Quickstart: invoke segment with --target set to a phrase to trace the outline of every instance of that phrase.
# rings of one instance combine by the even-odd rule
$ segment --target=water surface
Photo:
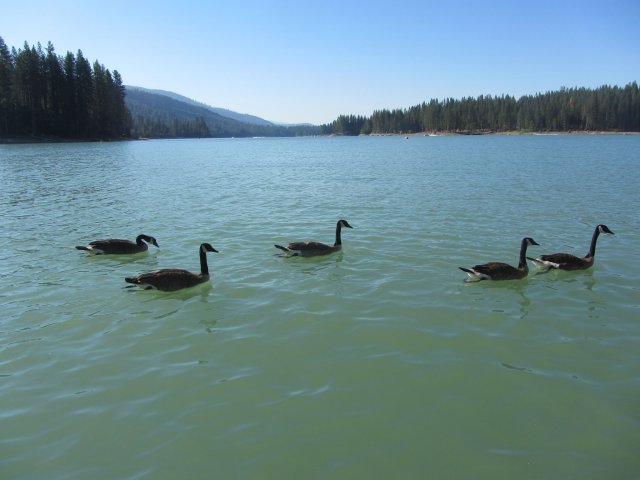
[[[0,426],[1,478],[93,479],[134,478],[520,478],[631,478],[638,473],[640,382],[639,327],[640,136],[492,136],[189,140],[83,144],[0,146]],[[530,254],[564,251],[584,256],[597,223],[606,223],[616,234],[599,239],[595,268],[585,272],[553,272],[514,282],[466,284],[459,268],[493,260],[516,264],[521,237],[532,236],[539,244]],[[186,291],[166,293],[125,289],[124,277],[160,268],[198,269],[198,245],[206,240],[221,252],[208,254],[212,282]],[[72,248],[100,238],[133,238],[141,232],[157,237],[161,249],[135,256],[91,257]],[[282,258],[272,244],[311,239],[332,243],[337,219],[346,218],[355,229],[343,231],[343,252],[321,259]]]

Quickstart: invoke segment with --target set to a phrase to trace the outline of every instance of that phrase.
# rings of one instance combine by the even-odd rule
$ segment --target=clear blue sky
[[[125,84],[172,91],[213,106],[253,114],[275,122],[327,124],[341,114],[369,115],[376,109],[406,108],[434,98],[440,99],[509,94],[517,97],[567,87],[597,87],[605,84],[623,86],[632,81],[640,81],[640,0],[443,1],[255,0],[184,0],[180,1],[120,0],[99,1],[85,0],[1,0],[0,5],[0,35],[10,48],[52,42],[58,54],[82,50],[85,57],[121,74]]]

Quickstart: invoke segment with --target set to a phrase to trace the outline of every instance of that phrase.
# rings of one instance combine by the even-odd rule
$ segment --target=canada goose
[[[615,234],[606,225],[600,224],[595,227],[592,238],[590,248],[586,256],[582,257],[578,257],[574,255],[566,253],[558,253],[547,255],[542,255],[538,258],[526,257],[530,260],[538,267],[544,271],[551,269],[572,270],[580,270],[589,268],[594,265],[595,257],[596,244],[600,233],[611,234]]]
[[[142,234],[136,238],[136,242],[134,243],[128,240],[118,239],[110,239],[94,241],[90,242],[87,246],[76,246],[75,249],[87,251],[93,254],[133,254],[143,252],[148,250],[147,242],[152,244],[159,248],[156,238]]]
[[[289,243],[287,247],[285,247],[278,245],[273,245],[277,248],[284,251],[288,256],[297,256],[308,257],[331,254],[342,249],[341,236],[341,227],[354,228],[345,220],[342,219],[337,222],[336,229],[336,238],[333,246],[313,241],[297,242]]]
[[[208,243],[202,243],[199,248],[201,273],[197,274],[181,269],[163,269],[152,272],[139,275],[135,277],[126,277],[125,281],[139,286],[145,289],[156,289],[164,291],[174,291],[195,286],[201,283],[208,281],[210,277],[208,267],[206,256],[206,252],[218,252]]]
[[[521,279],[527,276],[528,271],[528,267],[525,256],[528,245],[539,245],[536,241],[529,237],[522,238],[518,267],[516,268],[508,264],[499,262],[492,262],[480,265],[477,265],[470,269],[459,267],[462,271],[467,272],[468,278],[464,281],[468,282],[484,280],[504,280]]]

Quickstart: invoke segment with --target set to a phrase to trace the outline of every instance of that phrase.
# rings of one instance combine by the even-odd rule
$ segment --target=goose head
[[[159,245],[154,237],[143,234],[140,234],[136,240],[136,243],[140,244],[140,239],[144,240],[146,242],[155,246],[159,249]]]
[[[213,252],[218,253],[218,252],[211,244],[207,243],[203,243],[200,248],[201,248],[202,251]]]
[[[339,226],[350,228],[353,228],[346,220],[342,219],[338,221]]]
[[[601,233],[612,234],[612,235],[614,234],[607,226],[603,224],[599,224],[597,227],[599,232]]]
[[[525,237],[524,241],[526,244],[527,245],[535,245],[539,246],[539,244],[533,239],[529,237]]]

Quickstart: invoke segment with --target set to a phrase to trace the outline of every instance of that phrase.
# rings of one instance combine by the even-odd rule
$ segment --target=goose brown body
[[[342,227],[353,228],[346,220],[342,219],[337,222],[336,229],[335,243],[332,245],[325,244],[320,242],[312,241],[295,242],[289,243],[287,247],[285,247],[278,245],[273,245],[277,248],[283,251],[290,256],[296,256],[309,257],[325,255],[340,251],[342,247],[341,236],[341,231]]]
[[[129,240],[121,239],[109,239],[93,241],[86,246],[76,246],[75,249],[86,251],[96,255],[103,254],[133,254],[143,252],[148,250],[147,242],[159,248],[159,246],[155,238],[147,235],[141,234],[136,239],[135,243]]]
[[[593,266],[595,261],[596,244],[600,233],[611,234],[615,234],[606,225],[600,224],[595,227],[588,253],[584,257],[580,257],[567,253],[558,253],[543,255],[537,258],[527,257],[539,267],[545,270],[551,269],[572,270],[582,270],[587,269]]]
[[[529,237],[522,238],[521,244],[518,267],[514,267],[508,264],[500,262],[493,262],[477,265],[469,269],[462,267],[458,267],[469,275],[466,282],[484,280],[510,280],[521,279],[527,276],[528,272],[528,266],[526,260],[526,250],[529,245],[539,245],[536,241]]]
[[[163,269],[152,272],[146,273],[133,277],[126,277],[125,281],[145,289],[155,289],[163,291],[174,291],[195,286],[205,282],[210,278],[206,256],[206,252],[218,252],[208,243],[202,243],[199,248],[200,264],[201,269],[200,273],[195,273],[182,269]]]

